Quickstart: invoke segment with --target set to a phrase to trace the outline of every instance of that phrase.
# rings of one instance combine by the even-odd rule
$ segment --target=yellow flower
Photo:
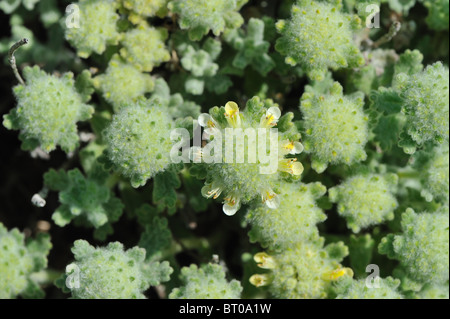
[[[251,284],[252,284],[257,287],[265,286],[269,285],[272,281],[272,279],[269,275],[265,274],[256,274],[252,276],[251,276],[249,280]]]
[[[225,106],[225,116],[230,126],[234,128],[240,127],[241,121],[240,116],[239,109],[238,105],[234,102],[228,102]]]
[[[274,259],[271,256],[264,252],[262,252],[254,255],[254,259],[257,264],[258,262],[258,265],[257,266],[264,269],[273,269],[276,267],[276,263]]]
[[[352,269],[348,268],[339,268],[332,271],[327,272],[322,275],[322,278],[325,280],[335,281],[339,279],[341,277],[345,275],[348,275],[349,277],[353,277],[353,273]]]

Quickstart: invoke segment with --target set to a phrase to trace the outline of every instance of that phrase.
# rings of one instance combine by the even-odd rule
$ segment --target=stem
[[[403,170],[405,171],[400,171],[396,173],[400,180],[401,179],[411,179],[418,178],[420,177],[420,173],[414,170]]]
[[[46,269],[48,270],[44,270],[31,274],[31,279],[38,284],[45,285],[49,285],[51,284],[63,274],[63,272],[51,269]]]
[[[26,38],[23,38],[17,42],[10,48],[8,58],[10,64],[12,68],[14,73],[20,84],[25,85],[25,83],[21,76],[19,72],[16,64],[16,60],[14,55],[15,51],[19,49],[22,46],[28,43],[30,41]]]
[[[377,48],[383,44],[384,44],[392,40],[397,34],[400,31],[401,27],[401,23],[397,21],[394,21],[389,30],[389,32],[375,42],[373,43],[373,47],[376,48]]]

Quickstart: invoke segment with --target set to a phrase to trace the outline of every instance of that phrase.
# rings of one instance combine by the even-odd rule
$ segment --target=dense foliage
[[[0,298],[264,298],[323,298],[354,299],[448,298],[449,264],[449,0],[393,0],[79,0],[71,4],[69,0],[0,0],[1,19],[9,31],[1,33],[0,52],[5,54],[0,109],[3,116],[1,164],[0,251]],[[377,269],[378,276],[370,285],[368,269]]]

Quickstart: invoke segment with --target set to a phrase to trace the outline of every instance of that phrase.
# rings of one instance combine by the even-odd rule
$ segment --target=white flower
[[[278,195],[270,189],[269,189],[261,192],[262,200],[263,203],[267,205],[267,207],[271,208],[272,209],[276,209],[279,207],[280,203],[280,199]]]
[[[220,126],[214,118],[210,115],[206,113],[202,113],[198,118],[198,122],[200,126],[205,128],[202,138],[204,140],[210,140],[210,137],[215,135],[216,134],[220,133]]]
[[[297,176],[302,174],[304,169],[302,164],[296,161],[298,160],[294,158],[295,159],[284,159],[279,162],[279,170],[282,171],[289,173],[289,174]]]
[[[223,207],[223,211],[226,215],[231,216],[235,214],[240,208],[240,198],[235,195],[230,195],[225,198],[225,199]]]
[[[198,122],[200,126],[207,128],[220,128],[220,127],[216,120],[210,115],[206,113],[202,113],[198,118]]]
[[[213,199],[217,199],[220,195],[222,193],[223,189],[221,186],[214,182],[213,183],[209,183],[204,186],[201,191],[202,195],[207,198],[209,198],[213,197]]]
[[[302,153],[304,149],[303,145],[300,142],[296,141],[292,141],[286,140],[281,142],[281,153],[282,155],[286,155],[288,154],[293,155]]]
[[[237,128],[241,126],[241,120],[238,105],[234,102],[228,102],[225,106],[225,116],[230,126],[234,128]]]

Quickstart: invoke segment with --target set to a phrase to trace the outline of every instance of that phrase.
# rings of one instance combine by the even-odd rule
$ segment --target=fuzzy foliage
[[[433,200],[441,201],[448,204],[449,200],[449,145],[444,144],[433,149],[431,154],[431,158],[428,163],[425,164],[424,167],[420,167],[425,188],[420,193],[429,201]]]
[[[71,26],[67,24],[65,34],[66,38],[77,50],[78,55],[83,58],[87,58],[93,53],[102,54],[108,45],[116,45],[120,39],[120,35],[117,29],[117,24],[119,17],[116,11],[118,3],[114,0],[79,0],[77,4],[79,11],[70,13],[74,17],[67,15],[68,20],[78,24]],[[75,14],[79,12],[79,21],[76,21]]]
[[[144,292],[150,287],[169,280],[172,269],[167,262],[158,262],[150,263],[145,261],[145,252],[144,248],[134,247],[125,251],[122,243],[116,242],[111,242],[105,247],[100,247],[96,248],[92,246],[85,240],[76,240],[71,251],[74,255],[75,261],[66,267],[66,273],[57,281],[57,285],[66,292],[70,292],[73,298],[78,299],[145,299]]]
[[[310,78],[320,80],[324,78],[327,69],[337,69],[360,66],[364,63],[364,59],[358,48],[353,42],[353,32],[358,28],[361,21],[357,16],[352,16],[341,12],[341,1],[323,1],[300,0],[292,7],[291,12],[292,15],[290,20],[279,20],[276,26],[281,37],[276,44],[276,49],[286,56],[286,63],[294,66],[299,63],[307,72]]]
[[[449,0],[433,0],[435,1],[427,0],[420,0],[427,9],[428,9],[429,13],[426,21],[429,27],[434,30],[440,30],[440,31],[449,29]]]
[[[33,10],[35,6],[39,1],[40,0],[3,0],[1,1],[0,2],[0,9],[4,11],[5,14],[10,14],[20,7],[21,3],[27,10]]]
[[[398,235],[391,234],[383,238],[379,246],[380,253],[385,254],[390,258],[399,260],[402,266],[406,269],[408,277],[417,282],[422,283],[441,283],[449,280],[449,226],[448,207],[444,207],[439,212],[417,214],[411,209],[407,209],[402,216],[401,224],[403,233]]]
[[[338,295],[335,299],[403,299],[403,297],[397,289],[400,284],[400,280],[391,277],[383,278],[377,277],[377,284],[378,286],[368,287],[365,279],[357,280],[353,280],[346,290]]]
[[[45,297],[57,297],[50,283],[62,274],[55,284],[74,298],[258,298],[449,299],[449,71],[448,24],[449,0],[83,0],[0,0],[0,12],[5,14],[5,34],[0,39],[5,89],[14,85],[12,100],[6,94],[0,104],[6,129],[16,130],[25,155],[15,151],[8,132],[2,139],[0,189],[0,299]],[[70,263],[70,248],[77,236],[103,242],[110,237],[138,247],[127,250],[118,241],[96,248],[83,239],[74,243],[75,262]],[[47,170],[43,180],[35,180],[37,168]],[[58,245],[46,261],[51,246],[47,232]],[[22,235],[17,229],[8,231],[2,224],[25,228]],[[267,252],[256,253],[258,245]]]
[[[172,146],[169,133],[175,126],[167,108],[153,101],[140,101],[123,108],[119,113],[115,115],[111,123],[105,130],[103,135],[107,145],[106,155],[117,171],[130,179],[133,187],[143,186],[147,181],[158,173],[166,169],[171,162],[170,153]]]
[[[222,42],[208,37],[201,46],[196,42],[189,41],[185,34],[180,32],[176,34],[172,37],[172,45],[180,58],[180,64],[189,74],[182,75],[179,80],[184,82],[184,90],[188,93],[194,95],[202,95],[206,89],[217,94],[224,94],[232,84],[231,80],[226,76],[222,74],[218,74],[219,65],[216,63],[222,51]]]
[[[172,239],[172,235],[168,225],[168,219],[158,215],[154,208],[149,205],[144,205],[136,211],[139,221],[145,228],[141,235],[139,246],[146,249],[146,256],[147,260],[154,260],[161,257],[163,250],[170,246]]]
[[[151,72],[153,68],[158,66],[162,63],[170,60],[170,54],[165,45],[168,35],[167,29],[163,28],[156,28],[148,26],[146,23],[142,23],[135,28],[125,33],[122,42],[123,47],[120,51],[121,56],[129,63],[135,66],[140,70],[146,72]]]
[[[364,148],[368,140],[368,118],[363,110],[364,102],[361,94],[355,94],[351,96],[344,96],[342,86],[336,81],[325,95],[318,92],[311,86],[307,86],[301,100],[300,109],[303,114],[305,152],[312,154],[312,167],[319,173],[323,172],[329,164],[345,164],[350,165],[365,160],[367,156]]]
[[[342,216],[346,218],[348,227],[354,232],[358,232],[362,229],[375,225],[394,218],[394,211],[397,207],[398,203],[394,195],[396,189],[398,178],[396,174],[389,174],[385,176],[374,174],[368,175],[360,175],[354,176],[348,179],[340,185],[329,189],[329,197],[332,203],[338,203],[338,213]]]
[[[11,110],[9,114],[4,115],[3,125],[9,129],[20,130],[19,137],[22,141],[22,149],[31,150],[40,147],[47,152],[54,150],[58,145],[67,153],[72,151],[80,144],[77,129],[77,122],[89,119],[94,111],[92,106],[85,104],[85,99],[75,88],[75,83],[72,72],[66,73],[60,77],[50,75],[36,67],[27,67],[22,71],[27,85],[18,85],[13,89],[17,100],[17,106]]]
[[[64,227],[74,219],[93,227],[98,230],[100,227],[109,228],[111,223],[116,222],[122,214],[123,206],[121,200],[114,196],[111,190],[105,185],[108,175],[97,166],[87,178],[77,168],[66,172],[62,170],[58,171],[52,169],[44,175],[44,182],[45,186],[52,190],[59,192],[59,200],[61,204],[55,211],[52,216],[53,221],[59,226]]]
[[[150,75],[140,72],[137,68],[130,64],[124,63],[116,54],[110,61],[105,73],[94,78],[94,85],[101,90],[104,98],[110,103],[111,103],[116,111],[120,110],[121,107],[132,102],[136,102],[138,98],[142,96],[146,93],[152,91],[154,87],[154,81]]]
[[[188,117],[197,118],[201,113],[201,106],[195,103],[196,102],[186,101],[180,93],[171,94],[171,91],[169,86],[165,80],[161,78],[159,78],[154,81],[154,90],[150,100],[155,100],[162,105],[167,106],[170,113],[174,119],[180,118],[184,118]]]
[[[123,6],[132,12],[129,15],[129,20],[134,23],[138,23],[142,22],[145,18],[150,17],[158,16],[159,17],[164,17],[167,13],[167,5],[170,0],[122,0]]]
[[[219,36],[226,28],[233,29],[240,27],[244,21],[241,15],[237,12],[243,4],[247,3],[247,0],[174,0],[169,3],[169,9],[179,15],[179,27],[184,30],[189,30],[189,38],[194,41],[200,40],[211,30],[215,36]]]
[[[242,291],[242,287],[239,281],[235,280],[227,281],[225,272],[222,266],[209,263],[201,266],[200,268],[195,265],[182,268],[180,278],[183,283],[183,286],[173,289],[169,296],[170,299],[239,299]]]
[[[47,256],[52,246],[48,234],[41,233],[34,239],[25,241],[25,236],[17,229],[13,229],[8,231],[4,225],[0,222],[0,299],[6,299],[15,298],[19,296],[31,298],[42,298],[44,293],[33,279],[31,275],[44,269],[47,267]]]
[[[447,284],[436,284],[434,285],[425,285],[420,292],[416,293],[414,297],[418,299],[449,299],[449,285]]]
[[[409,76],[404,73],[399,74],[396,79],[398,92],[403,99],[402,111],[406,116],[406,122],[405,131],[417,146],[421,146],[428,142],[435,143],[448,143],[449,137],[449,68],[438,62],[429,66],[421,72]],[[409,153],[414,152],[414,148]]]
[[[275,63],[268,53],[270,46],[270,42],[266,41],[264,37],[265,25],[263,20],[251,18],[248,23],[246,33],[241,29],[236,29],[226,33],[224,39],[233,46],[237,53],[232,62],[233,66],[239,69],[244,69],[250,65],[263,76],[265,76],[276,66]]]

